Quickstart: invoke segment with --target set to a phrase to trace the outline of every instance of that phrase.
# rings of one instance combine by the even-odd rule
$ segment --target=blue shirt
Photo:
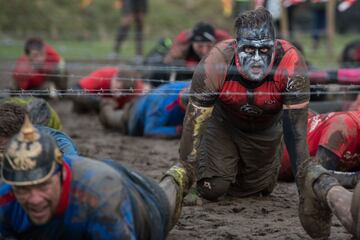
[[[175,82],[164,84],[159,87],[154,89],[136,101],[130,111],[128,123],[128,134],[132,136],[145,136],[172,137],[180,137],[180,132],[185,114],[185,110],[180,107],[178,100],[180,91],[190,85],[190,82],[186,81],[179,82]]]
[[[69,136],[62,132],[58,130],[44,126],[40,125],[36,125],[36,128],[40,131],[46,133],[50,135],[54,138],[57,145],[59,149],[62,154],[71,155],[78,155],[78,151],[76,146],[72,139]]]
[[[116,161],[98,161],[73,155],[64,157],[64,167],[68,170],[63,179],[62,191],[59,206],[65,206],[63,210],[55,215],[47,224],[39,226],[33,225],[24,210],[16,200],[9,185],[5,184],[0,185],[0,233],[5,237],[14,237],[20,239],[138,239],[165,239],[167,231],[168,211],[168,205],[165,195],[159,186],[137,172],[129,170]]]

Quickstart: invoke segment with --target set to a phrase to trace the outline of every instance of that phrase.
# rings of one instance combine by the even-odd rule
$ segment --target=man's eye
[[[27,188],[13,188],[13,190],[16,194],[21,195],[25,195],[29,193],[31,191]]]
[[[259,49],[261,53],[268,53],[269,49],[270,48],[261,48]]]
[[[255,52],[255,48],[251,47],[244,47],[244,52],[249,53],[254,53]]]

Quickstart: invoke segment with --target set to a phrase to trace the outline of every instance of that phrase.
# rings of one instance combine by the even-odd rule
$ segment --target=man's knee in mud
[[[215,201],[220,197],[226,194],[230,186],[231,182],[220,177],[212,177],[210,178],[206,178],[202,179],[197,182],[197,190],[201,197],[211,201]]]

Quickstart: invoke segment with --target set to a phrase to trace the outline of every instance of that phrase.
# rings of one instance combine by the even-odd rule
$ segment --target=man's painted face
[[[248,80],[255,81],[260,81],[264,78],[267,73],[267,71],[272,62],[272,58],[274,53],[274,40],[270,34],[264,34],[263,30],[248,30],[252,33],[243,33],[247,30],[243,30],[238,34],[237,47],[237,52],[242,72]]]
[[[33,223],[36,225],[41,225],[45,224],[50,221],[50,220],[54,214],[59,203],[61,191],[61,186],[59,173],[57,173],[44,182],[43,183],[29,186],[13,186],[13,191],[15,196],[17,200],[24,209]]]
[[[261,81],[265,76],[267,70],[271,63],[272,57],[274,50],[274,40],[252,40],[242,39],[238,44],[237,48],[239,59],[243,73],[244,73],[248,80],[257,81]]]

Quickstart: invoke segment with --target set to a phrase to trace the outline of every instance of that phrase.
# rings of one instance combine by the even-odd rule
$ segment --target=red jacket
[[[120,68],[114,67],[102,67],[80,80],[80,84],[81,88],[90,92],[94,92],[99,90],[103,90],[105,92],[109,93],[111,85],[111,79],[117,76]],[[116,107],[121,108],[128,102],[129,102],[137,97],[145,91],[145,86],[142,80],[136,80],[134,88],[134,95],[125,95],[117,97],[115,96],[109,96],[115,99],[118,105]],[[108,95],[103,97],[109,97]]]
[[[45,43],[44,47],[45,53],[45,60],[42,69],[34,69],[31,65],[28,56],[25,54],[18,58],[15,67],[13,71],[13,78],[16,82],[16,86],[20,89],[24,89],[25,90],[33,88],[37,88],[41,86],[45,81],[47,75],[52,73],[57,67],[61,60],[61,56],[57,53],[53,47]]]
[[[335,112],[310,116],[308,118],[307,141],[308,143],[310,156],[316,156],[319,145],[329,150],[339,157],[340,163],[337,170],[342,171],[352,171],[360,169],[360,126],[359,122],[360,114],[359,110],[352,112]],[[287,150],[285,147],[284,152],[284,157],[281,164],[281,168],[279,174],[279,180],[292,180],[293,178],[291,170],[291,166]]]

